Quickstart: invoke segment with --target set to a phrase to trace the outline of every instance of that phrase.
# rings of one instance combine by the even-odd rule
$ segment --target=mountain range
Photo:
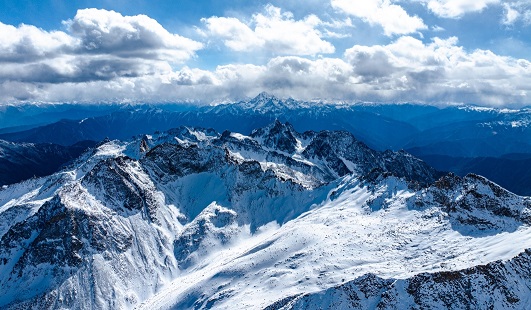
[[[87,149],[96,145],[94,141],[84,141],[78,142],[70,146],[65,146],[49,143],[17,143],[0,140],[0,186],[15,183],[35,177],[46,176],[55,172],[71,161],[83,154]]]
[[[523,309],[530,305],[531,198],[517,195],[477,174],[463,176],[439,171],[407,152],[376,149],[347,130],[325,129],[297,130],[306,114],[300,114],[298,123],[280,121],[275,111],[302,110],[301,104],[260,95],[254,102],[182,112],[138,109],[116,112],[102,119],[115,119],[114,127],[128,119],[130,128],[116,128],[105,136],[110,136],[53,174],[8,185],[0,189],[0,309],[247,309]],[[136,132],[174,124],[174,113],[199,123],[225,119],[227,128],[232,119],[222,114],[229,108],[234,117],[231,126],[250,129],[242,132],[185,126],[154,132]],[[103,120],[95,116],[73,126],[83,139],[89,138],[82,124]],[[479,116],[507,117],[503,111],[464,111]],[[39,132],[48,126],[16,136],[22,139],[43,139]],[[264,111],[255,118],[238,112],[239,107]],[[340,123],[329,124],[316,112],[315,124],[341,127]],[[136,115],[151,115],[143,122],[136,123]],[[353,128],[369,120],[360,116],[360,123],[350,123]],[[121,135],[139,134],[133,138],[114,139]],[[330,113],[342,107],[326,106]],[[381,141],[383,134],[371,141]]]
[[[62,105],[34,107],[5,108],[0,114],[0,119],[12,119],[8,128],[0,129],[0,139],[12,142],[47,143],[69,146],[82,141],[90,140],[98,142],[106,138],[128,140],[135,136],[167,130],[181,126],[212,128],[220,132],[227,130],[249,134],[253,129],[265,126],[275,120],[290,123],[297,131],[316,130],[346,130],[375,150],[384,151],[388,149],[394,151],[404,150],[416,156],[441,171],[450,171],[462,177],[470,173],[483,175],[500,185],[520,195],[531,195],[531,138],[531,110],[525,108],[518,110],[487,108],[468,106],[440,107],[412,104],[339,104],[297,101],[292,99],[281,99],[263,93],[247,101],[211,106],[195,106],[174,104],[154,105],[100,105],[88,106]],[[39,114],[41,119],[42,126],[34,125]],[[85,117],[80,117],[85,110],[93,111]],[[37,116],[23,118],[24,113]],[[28,126],[33,128],[20,131]]]

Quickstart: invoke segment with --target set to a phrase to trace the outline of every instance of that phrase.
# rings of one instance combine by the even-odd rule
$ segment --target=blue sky
[[[264,91],[280,96],[308,100],[388,102],[414,102],[434,104],[474,104],[496,106],[525,106],[531,104],[531,0],[413,0],[243,1],[118,1],[0,1],[0,103],[38,102],[90,102],[113,101],[136,102],[196,102],[202,104],[243,99]]]

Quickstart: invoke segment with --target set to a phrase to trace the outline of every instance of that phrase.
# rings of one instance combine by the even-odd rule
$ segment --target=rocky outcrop
[[[529,296],[531,292],[531,251],[527,250],[509,261],[499,261],[462,270],[432,273],[422,273],[408,279],[383,279],[373,274],[369,274],[354,280],[317,293],[296,295],[282,299],[264,308],[268,310],[307,309],[444,309],[527,309],[530,304]]]

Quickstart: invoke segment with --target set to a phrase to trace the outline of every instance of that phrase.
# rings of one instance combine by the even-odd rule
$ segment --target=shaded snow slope
[[[335,193],[319,206],[280,227],[265,227],[255,235],[235,242],[212,257],[208,257],[187,270],[185,274],[142,305],[139,309],[154,309],[212,308],[223,309],[263,308],[285,298],[306,294],[317,294],[309,303],[301,303],[300,309],[319,309],[323,305],[317,301],[323,293],[329,299],[331,308],[339,302],[349,302],[322,291],[368,274],[374,274],[390,286],[395,280],[382,279],[408,279],[420,273],[438,273],[469,268],[499,260],[509,260],[531,246],[529,238],[531,228],[520,221],[516,230],[510,225],[504,227],[500,233],[493,235],[475,236],[464,235],[452,227],[452,216],[442,210],[441,205],[419,209],[414,206],[416,193],[407,188],[405,183],[395,178],[387,178],[371,189],[355,180],[346,180]],[[444,308],[445,304],[437,301],[433,295],[430,306]],[[366,309],[371,300],[365,302],[351,308]],[[452,290],[459,290],[461,284],[446,283]],[[375,300],[381,299],[382,289],[374,293]],[[477,226],[478,235],[484,230],[481,226]],[[420,293],[430,296],[425,287]],[[466,308],[466,304],[460,304],[455,308]],[[361,290],[374,288],[360,286]],[[523,272],[530,266],[525,264]],[[413,299],[408,305],[416,303]]]

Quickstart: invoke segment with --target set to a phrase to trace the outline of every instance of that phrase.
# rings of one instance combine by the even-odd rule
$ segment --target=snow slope
[[[410,205],[416,193],[408,189],[404,183],[394,178],[387,179],[374,188],[374,192],[348,176],[340,186],[341,193],[328,198],[320,205],[282,226],[268,225],[254,235],[237,239],[223,250],[218,251],[214,257],[207,256],[194,267],[187,269],[185,274],[164,288],[158,294],[142,304],[138,309],[181,309],[185,308],[250,309],[260,309],[286,297],[320,292],[368,274],[373,274],[383,279],[407,279],[421,273],[433,273],[469,268],[499,260],[509,260],[531,246],[531,228],[524,224],[514,230],[510,227],[496,235],[478,236],[467,236],[453,229],[450,217],[437,206],[418,210]],[[319,303],[306,303],[302,309],[319,309]],[[375,209],[375,200],[386,201],[384,208]]]

